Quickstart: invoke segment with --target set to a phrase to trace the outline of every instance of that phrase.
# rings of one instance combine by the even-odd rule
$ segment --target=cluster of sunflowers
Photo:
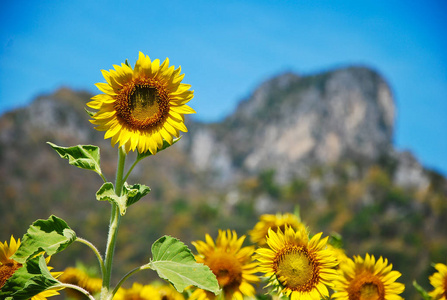
[[[259,285],[262,281],[273,299],[333,299],[340,300],[363,299],[402,299],[400,295],[404,290],[404,284],[395,281],[401,276],[384,257],[377,259],[372,255],[356,256],[352,259],[346,256],[344,250],[335,246],[329,242],[329,237],[322,238],[322,233],[311,235],[308,229],[295,214],[286,213],[273,215],[262,215],[259,221],[249,233],[252,244],[244,247],[246,235],[238,237],[235,231],[219,230],[216,240],[206,233],[205,240],[192,242],[198,252],[195,256],[196,261],[207,265],[215,275],[222,290],[221,294],[217,296],[208,291],[193,287],[188,288],[184,293],[179,293],[170,285],[163,285],[157,282],[145,285],[136,282],[129,288],[120,288],[112,299],[119,300],[158,299],[163,300],[250,299],[260,297]],[[101,279],[90,277],[83,269],[70,267],[61,272],[51,272],[53,276],[66,283],[78,285],[93,294],[99,293],[102,285]],[[426,295],[428,299],[447,299],[447,265],[439,263],[435,267],[437,271],[429,279],[434,289]],[[13,270],[17,263],[10,258],[20,246],[20,238],[16,241],[12,236],[9,243],[0,243],[0,278],[5,277],[5,272]],[[31,300],[41,300],[59,294],[57,290],[51,289],[34,296]],[[67,289],[67,295],[73,299],[83,299],[83,294]]]

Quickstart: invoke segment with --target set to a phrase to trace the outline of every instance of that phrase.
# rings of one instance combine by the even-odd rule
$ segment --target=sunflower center
[[[123,87],[117,95],[114,103],[114,107],[117,117],[123,125],[125,125],[134,130],[151,130],[164,122],[168,115],[170,108],[169,104],[170,100],[168,94],[162,85],[150,79],[138,79]]]
[[[132,114],[135,119],[139,121],[143,121],[155,115],[159,112],[159,103],[160,99],[158,95],[158,90],[155,88],[148,85],[135,85],[135,86],[129,97],[129,106]]]
[[[206,263],[211,270],[215,275],[218,281],[219,285],[223,288],[224,292],[231,292],[239,288],[239,287],[242,282],[242,268],[241,264],[235,256],[229,253],[221,252],[216,252],[207,259]]]
[[[276,273],[279,280],[283,285],[293,290],[300,291],[306,291],[312,289],[318,277],[318,274],[314,263],[305,249],[295,246],[288,249],[279,254],[274,264],[276,267]]]
[[[378,277],[373,274],[369,272],[364,272],[356,276],[347,289],[349,297],[349,300],[385,300],[385,291],[383,283]]]
[[[18,269],[23,265],[13,260],[9,260],[7,263],[1,264],[0,265],[0,288],[3,287],[3,286],[6,282],[15,272]]]

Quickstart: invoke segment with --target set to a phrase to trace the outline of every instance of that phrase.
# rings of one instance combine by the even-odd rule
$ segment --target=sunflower
[[[87,273],[82,270],[78,268],[69,267],[65,269],[62,275],[60,276],[59,281],[66,283],[77,285],[86,290],[91,294],[95,294],[101,292],[102,282],[102,278],[94,278],[90,277]],[[69,294],[71,298],[80,299],[84,299],[84,295],[75,290],[70,289],[66,289],[67,294]]]
[[[175,290],[172,286],[161,285],[157,284],[143,285],[139,283],[134,283],[130,289],[120,288],[112,300],[176,300],[183,300],[185,299],[183,295]]]
[[[20,245],[20,238],[16,241],[13,236],[14,235],[11,235],[10,240],[9,247],[7,241],[3,243],[0,242],[0,263],[3,264],[7,263],[11,260],[10,258],[18,249]]]
[[[104,139],[111,138],[112,145],[118,144],[124,147],[127,153],[136,149],[141,153],[149,151],[154,154],[163,146],[163,139],[171,145],[174,137],[179,137],[179,131],[188,132],[184,122],[184,114],[191,114],[196,112],[186,104],[193,98],[193,91],[189,90],[191,86],[181,82],[185,74],[180,75],[181,69],[170,66],[168,57],[161,65],[158,59],[152,61],[149,57],[140,52],[137,60],[134,69],[126,64],[114,65],[114,69],[108,71],[102,70],[103,75],[107,83],[97,83],[96,85],[103,94],[95,95],[87,105],[92,108],[98,110],[92,117],[91,123],[98,125],[96,129],[100,131],[106,131]]]
[[[447,298],[447,265],[439,263],[435,265],[435,269],[439,272],[434,273],[433,275],[429,277],[430,282],[434,289],[433,291],[429,292],[430,297],[437,300],[446,300]]]
[[[192,242],[199,254],[195,256],[197,262],[207,265],[216,276],[223,293],[225,299],[234,299],[241,300],[246,296],[254,296],[255,290],[252,284],[261,281],[255,274],[257,271],[257,264],[253,261],[252,256],[255,250],[253,246],[242,247],[245,236],[238,238],[236,232],[228,230],[226,231],[219,230],[216,242],[206,233],[205,241]],[[190,299],[215,299],[216,295],[197,288],[192,294]]]
[[[14,272],[23,265],[9,258],[17,251],[20,245],[20,238],[16,241],[12,235],[11,236],[9,246],[7,241],[3,242],[5,243],[0,242],[0,289],[4,285],[7,280],[14,274]]]
[[[398,295],[404,291],[404,284],[396,282],[396,279],[400,277],[401,273],[392,269],[392,265],[388,264],[388,260],[381,257],[376,261],[373,255],[366,254],[365,259],[359,256],[355,256],[353,260],[348,258],[346,262],[340,265],[340,275],[335,284],[334,288],[337,292],[333,294],[334,299],[345,300],[385,300],[395,300],[404,299]]]
[[[13,275],[15,271],[21,267],[22,265],[10,258],[17,250],[20,246],[21,243],[19,238],[17,242],[11,234],[9,246],[6,240],[4,243],[0,243],[0,288],[4,285],[7,280]],[[49,297],[59,295],[58,291],[64,288],[55,288],[46,290],[32,297],[31,300],[45,300]],[[63,272],[49,272],[54,278],[58,278]],[[51,256],[49,256],[45,259],[47,264],[49,263]],[[50,271],[54,268],[48,266],[48,270]]]
[[[155,286],[157,289],[161,299],[164,300],[184,300],[185,298],[184,296],[172,287],[172,285],[164,285],[160,286]]]
[[[329,292],[327,286],[332,287],[331,282],[338,276],[334,268],[337,264],[335,256],[332,251],[328,250],[326,246],[328,237],[321,239],[322,233],[316,234],[309,240],[308,232],[305,228],[301,228],[296,231],[292,228],[286,225],[284,232],[280,229],[276,232],[270,228],[267,237],[267,244],[269,247],[257,249],[255,257],[260,263],[260,271],[264,273],[269,280],[268,286],[273,286],[273,292],[277,292],[281,295],[285,295],[293,300],[298,299],[310,300],[323,298],[328,296]]]
[[[252,242],[257,244],[260,246],[266,246],[266,238],[269,228],[276,232],[279,227],[283,232],[286,225],[296,230],[306,227],[304,225],[296,215],[289,213],[281,214],[279,213],[275,215],[271,214],[265,214],[260,216],[259,221],[252,230],[249,231],[250,239]]]
[[[133,283],[132,287],[129,289],[120,288],[113,298],[113,300],[144,300],[161,299],[158,292],[156,288],[150,285],[143,285],[139,283]]]

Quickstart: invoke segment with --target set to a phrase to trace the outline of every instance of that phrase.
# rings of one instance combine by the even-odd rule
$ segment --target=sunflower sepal
[[[182,137],[183,136],[181,136],[177,138],[173,138],[172,143],[167,142],[169,141],[163,140],[163,144],[162,147],[158,148],[157,153],[158,153],[164,150],[178,142]],[[137,161],[139,161],[149,156],[153,155],[150,150],[148,150],[143,153],[140,153],[138,150],[137,157]]]
[[[20,246],[11,258],[16,261],[23,264],[24,263],[31,258],[42,252],[44,252],[50,256],[64,250],[67,247],[76,240],[76,234],[68,225],[64,220],[53,215],[46,220],[36,220],[29,228],[27,232],[23,237]]]
[[[343,249],[344,242],[343,241],[343,237],[339,234],[340,233],[334,232],[329,235],[328,244],[332,245],[335,248]]]
[[[0,299],[7,299],[22,300],[30,299],[34,296],[48,289],[55,288],[59,285],[61,285],[59,281],[53,277],[48,269],[45,258],[42,254],[29,259],[8,279],[0,290]]]
[[[139,184],[129,185],[125,182],[122,189],[121,196],[117,196],[113,183],[109,182],[105,182],[101,187],[96,194],[96,199],[99,201],[108,201],[117,205],[119,211],[122,216],[125,215],[129,206],[135,203],[150,192],[150,188],[144,185]]]
[[[190,249],[184,243],[177,239],[170,236],[163,236],[153,243],[151,250],[152,254],[152,258],[147,265],[147,267],[157,272],[160,278],[167,280],[171,283],[178,292],[182,292],[187,288],[191,286],[195,286],[201,289],[207,290],[217,295],[221,292],[217,279],[209,267],[201,263],[197,263]]]
[[[264,277],[264,280],[266,280],[264,288],[268,290],[266,294],[268,294],[272,296],[276,296],[280,298],[281,299],[288,299],[287,295],[285,295],[282,291],[283,287],[284,287],[277,279],[276,275],[273,275],[269,277]]]
[[[86,108],[84,108],[85,112],[91,117],[93,117],[95,114],[96,113],[89,110]]]
[[[59,155],[61,158],[68,159],[70,165],[73,165],[82,169],[90,170],[95,172],[101,176],[104,180],[104,176],[101,170],[100,165],[100,149],[98,146],[90,145],[80,145],[69,147],[62,147],[54,144],[50,142],[47,142]]]

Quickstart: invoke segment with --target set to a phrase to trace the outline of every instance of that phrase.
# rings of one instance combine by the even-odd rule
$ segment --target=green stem
[[[113,255],[116,242],[117,234],[120,222],[120,214],[117,205],[113,203],[112,206],[111,216],[109,228],[108,238],[105,257],[105,263],[103,278],[102,290],[101,295],[101,299],[107,299],[109,296],[110,284],[112,268]],[[116,177],[115,186],[115,192],[118,197],[121,196],[122,191],[124,182],[123,177],[126,155],[124,150],[121,146],[118,150],[118,160]]]
[[[77,237],[75,241],[82,243],[86,245],[92,249],[96,256],[100,265],[101,273],[103,277],[104,275],[104,262],[102,257],[97,248],[90,242],[82,238],[78,237]]]
[[[123,182],[124,181],[125,183],[127,179],[134,168],[140,160],[141,159],[136,158],[135,161],[129,170],[124,178]]]
[[[95,298],[86,290],[76,285],[72,284],[64,283],[59,283],[61,284],[54,286],[57,287],[70,288],[78,291],[82,293],[87,296],[90,300],[95,300]]]
[[[128,272],[120,281],[116,286],[112,293],[112,296],[116,294],[116,293],[124,282],[132,275],[138,272],[146,269],[150,269],[151,268],[147,265],[143,265],[143,266],[138,267]]]
[[[103,179],[104,183],[108,182],[107,181],[106,177],[101,173],[99,174],[102,179]]]
[[[117,196],[121,196],[123,184],[124,184],[123,176],[124,172],[126,153],[123,147],[122,147],[118,149],[118,161],[116,177],[115,186],[115,191],[117,195]]]
[[[220,293],[217,297],[219,300],[225,300],[225,294],[223,290],[223,288]]]

